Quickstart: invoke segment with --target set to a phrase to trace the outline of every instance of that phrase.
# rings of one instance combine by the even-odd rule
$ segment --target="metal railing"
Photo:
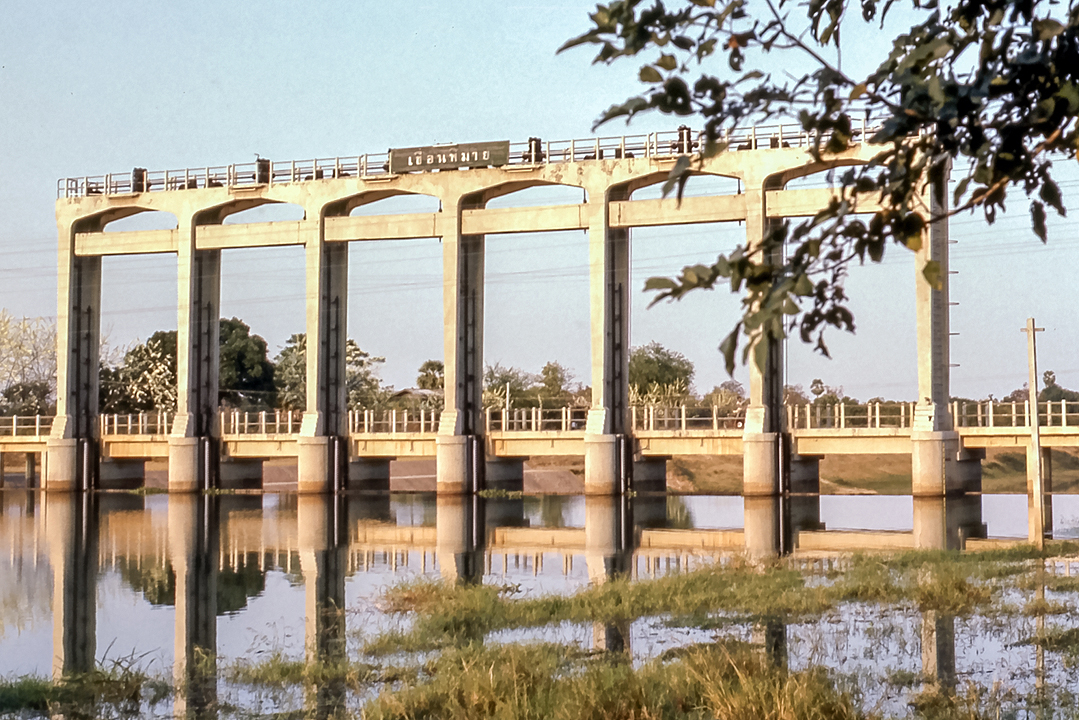
[[[857,404],[837,403],[828,405],[824,404],[786,405],[787,424],[790,429],[836,429],[859,428],[873,429],[888,428],[911,428],[914,413],[915,403],[902,403],[877,403]]]
[[[171,431],[174,412],[145,412],[134,414],[103,414],[99,416],[99,426],[101,436],[114,435],[168,435]]]
[[[953,401],[951,409],[955,427],[1030,427],[1030,402],[999,402],[991,401],[965,402]],[[1054,427],[1079,426],[1079,402],[1063,400],[1059,401],[1043,401],[1038,403],[1038,419],[1040,427]]]
[[[266,185],[350,177],[371,177],[390,176],[388,151],[341,157],[278,161],[260,159],[255,162],[172,170],[147,170],[140,168],[127,172],[59,179],[57,183],[57,198],[63,198],[205,188]],[[579,162],[604,159],[672,157],[699,152],[703,142],[703,132],[683,128],[678,130],[629,135],[553,141],[534,139],[522,142],[511,142],[508,167],[526,168],[550,163]],[[726,132],[722,139],[730,151],[777,148],[808,147],[814,143],[814,135],[804,132],[797,123],[745,127]],[[853,128],[853,143],[866,142],[880,128],[863,120]]]
[[[264,435],[294,434],[299,433],[302,423],[302,411],[284,410],[261,411],[255,412],[234,410],[230,411],[221,411],[220,418],[221,434]]]
[[[366,410],[350,410],[348,416],[349,434],[391,433],[410,433],[433,434],[437,432],[439,415],[439,411],[432,409],[409,410],[405,409],[392,409]]]
[[[544,408],[514,408],[487,408],[485,412],[486,427],[488,432],[496,431],[505,432],[519,431],[542,432],[551,432],[584,431],[587,422],[588,408],[576,407]]]
[[[0,417],[0,438],[7,437],[37,437],[46,436],[50,433],[53,420],[53,416],[32,415],[28,416],[12,416]]]
[[[717,406],[689,407],[685,405],[675,406],[631,406],[631,427],[636,431],[671,431],[736,429],[744,426],[744,416],[740,413],[731,415],[726,409],[722,410]]]

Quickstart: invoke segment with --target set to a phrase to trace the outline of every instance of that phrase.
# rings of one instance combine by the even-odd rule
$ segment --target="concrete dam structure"
[[[932,222],[918,255],[913,283],[917,315],[918,399],[895,427],[866,426],[814,428],[810,417],[783,407],[782,350],[776,347],[766,368],[751,367],[749,405],[741,427],[682,425],[658,430],[643,423],[629,403],[629,246],[632,227],[742,221],[749,249],[759,246],[772,224],[785,218],[813,216],[835,196],[833,189],[787,189],[794,179],[869,161],[876,153],[868,127],[857,128],[851,150],[814,162],[808,137],[795,127],[753,127],[730,137],[728,150],[701,161],[698,134],[684,128],[668,133],[556,142],[476,143],[309,161],[259,161],[243,165],[66,179],[59,181],[58,401],[56,418],[33,438],[12,436],[22,452],[42,451],[43,488],[50,490],[90,489],[109,464],[167,457],[169,490],[181,492],[213,487],[227,462],[284,456],[297,458],[299,493],[319,493],[345,489],[351,472],[379,476],[394,457],[436,456],[438,493],[457,494],[482,490],[487,467],[509,467],[534,454],[583,454],[587,494],[616,494],[662,472],[667,457],[682,453],[743,455],[745,495],[773,496],[797,486],[812,491],[820,456],[833,453],[911,453],[915,495],[940,495],[972,488],[983,447],[999,441],[956,431],[949,402],[948,235],[947,221]],[[485,235],[564,230],[587,231],[592,404],[580,423],[534,423],[521,429],[493,428],[482,403]],[[400,432],[380,432],[350,416],[346,401],[345,354],[350,243],[440,237],[443,255],[445,402],[444,411]],[[283,431],[279,416],[260,432],[238,432],[218,408],[218,340],[222,249],[303,246],[306,278],[307,409]],[[102,257],[144,253],[172,254],[178,263],[178,409],[162,423],[109,422],[98,415]],[[740,193],[681,199],[630,199],[635,190],[665,182],[676,162],[689,155],[694,173],[738,179]],[[578,204],[503,208],[487,207],[492,199],[545,184],[582,188],[586,200]],[[352,216],[353,209],[390,197],[414,194],[436,197],[441,209],[430,213]],[[272,203],[292,203],[305,210],[300,221],[222,224],[233,213]],[[175,229],[104,232],[109,222],[156,210],[176,216]],[[1029,427],[1000,428],[999,444],[1028,445]],[[930,260],[940,264],[943,286],[935,290],[921,274]],[[1079,431],[1062,427],[1061,444],[1079,442]],[[874,211],[874,200],[858,198],[858,210]],[[932,215],[927,192],[923,212]]]

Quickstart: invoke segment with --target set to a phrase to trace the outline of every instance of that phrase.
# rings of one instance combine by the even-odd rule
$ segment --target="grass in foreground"
[[[0,713],[37,713],[75,717],[90,717],[115,714],[133,715],[138,713],[142,707],[159,703],[171,692],[169,686],[129,667],[118,665],[110,669],[97,669],[88,673],[74,675],[57,681],[35,676],[28,676],[7,680],[0,680]]]
[[[556,645],[473,645],[445,651],[425,668],[425,676],[420,683],[409,683],[394,692],[384,692],[366,706],[363,716],[372,720],[503,718],[507,720],[579,720],[693,718],[730,718],[792,720],[803,718],[855,719],[863,717],[854,694],[840,689],[832,675],[823,669],[792,672],[773,666],[752,646],[734,641],[684,648],[651,661],[636,669],[621,656],[575,652]]]

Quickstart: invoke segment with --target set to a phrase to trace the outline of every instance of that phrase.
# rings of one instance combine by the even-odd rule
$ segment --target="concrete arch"
[[[278,201],[266,203],[227,213],[223,218],[223,224],[246,224],[270,222],[293,222],[305,219],[306,215],[306,208],[296,203]],[[299,216],[295,217],[284,216],[290,214]]]
[[[72,224],[72,231],[78,233],[103,232],[109,224],[144,213],[165,212],[152,207],[134,206],[121,206],[116,207],[75,219]],[[175,220],[177,215],[168,212]]]
[[[505,197],[511,194],[538,187],[566,187],[584,189],[587,193],[587,187],[585,183],[567,182],[560,182],[538,178],[518,181],[505,182],[469,192],[463,198],[470,207],[486,207],[487,203],[497,198]]]
[[[200,209],[194,213],[194,225],[221,225],[227,217],[267,204],[281,203],[281,201],[263,197],[252,197],[250,198],[240,198],[232,199],[227,202]]]
[[[352,215],[360,208],[396,198],[428,198],[441,203],[441,198],[433,194],[393,188],[369,190],[330,202],[323,207],[322,213],[324,217],[343,217]],[[410,210],[405,212],[415,212]]]
[[[632,196],[636,191],[666,182],[669,176],[669,169],[665,170],[649,172],[621,182],[614,186],[625,190],[627,196]],[[708,176],[725,178],[733,180],[742,180],[741,175],[736,173],[725,173],[707,169],[692,169],[691,176]]]

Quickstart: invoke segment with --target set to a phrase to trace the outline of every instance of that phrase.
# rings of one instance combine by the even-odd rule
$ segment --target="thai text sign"
[[[500,166],[507,164],[509,160],[509,141],[496,141],[492,142],[471,143],[395,149],[390,149],[390,173],[398,173],[435,170],[450,170],[465,167],[477,167]]]

